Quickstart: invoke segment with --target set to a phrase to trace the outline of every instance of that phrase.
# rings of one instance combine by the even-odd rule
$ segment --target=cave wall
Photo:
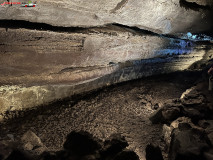
[[[58,32],[49,30],[15,29],[10,29],[0,28],[0,39],[1,43],[0,48],[1,62],[0,71],[0,103],[1,107],[0,112],[3,116],[4,113],[16,110],[21,110],[47,104],[54,101],[66,98],[72,95],[81,93],[113,84],[138,78],[188,69],[196,62],[203,59],[207,53],[204,49],[205,46],[196,44],[196,42],[157,35],[153,33],[146,33],[135,31],[131,29],[118,26],[110,25],[103,27],[97,27],[75,32]],[[211,49],[208,54],[212,54]]]
[[[39,0],[36,7],[30,8],[20,7],[20,5],[6,5],[0,6],[0,19],[21,20],[50,24],[54,26],[62,26],[66,27],[77,26],[85,27],[96,26],[101,26],[112,23],[116,23],[131,26],[135,26],[141,29],[149,30],[154,32],[167,34],[184,33],[188,30],[192,32],[197,32],[204,31],[212,27],[212,1],[178,0],[135,0],[133,1],[125,0],[54,0]],[[24,0],[17,0],[17,2],[24,2]],[[4,0],[0,0],[1,4],[3,4]]]
[[[188,32],[202,32],[211,30],[212,26],[212,21],[208,19],[212,13],[212,3],[208,1],[177,0],[146,0],[142,1],[138,0],[132,1],[125,0],[97,1],[84,0],[54,1],[39,0],[36,7],[26,8],[19,5],[5,5],[1,0],[0,17],[0,118],[6,113],[11,111],[27,109],[43,105],[81,93],[113,84],[121,82],[154,75],[185,70],[193,68],[196,62],[200,62],[204,63],[212,58],[212,48],[203,44],[190,40],[178,38],[178,35],[183,35]],[[17,2],[24,2],[20,0]]]

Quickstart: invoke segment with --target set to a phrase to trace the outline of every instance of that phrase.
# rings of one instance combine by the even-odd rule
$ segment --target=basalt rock
[[[111,159],[116,156],[115,155],[123,151],[128,145],[127,140],[126,142],[125,138],[118,134],[114,134],[116,135],[111,135],[106,141],[105,139],[103,151],[101,153],[102,158],[107,159]]]
[[[180,102],[176,102],[176,100],[171,100],[173,101],[167,102],[161,107],[156,111],[151,114],[150,118],[149,118],[153,124],[160,123],[170,123],[176,119],[181,116],[181,112],[180,107],[181,109],[182,105]]]
[[[153,146],[152,144],[148,144],[150,145],[147,145],[146,150],[146,160],[163,160],[163,158],[161,150],[158,146]]]
[[[33,153],[38,155],[42,153],[47,150],[47,147],[42,143],[40,138],[33,132],[29,130],[30,131],[28,131],[23,135],[21,139],[23,144],[23,149],[27,151],[31,151]]]
[[[101,146],[97,140],[90,134],[86,132],[80,131],[82,132],[76,132],[72,131],[67,137],[67,139],[64,144],[64,149],[70,152],[71,154],[72,155],[81,156],[93,154],[98,150],[102,147]]]
[[[0,17],[1,20],[24,20],[32,22],[45,23],[55,26],[74,27],[84,27],[99,26],[111,23],[115,23],[128,26],[135,26],[139,28],[144,29],[158,33],[171,34],[186,32],[189,28],[193,32],[198,32],[212,29],[212,23],[211,18],[212,1],[204,0],[204,3],[200,1],[184,0],[158,0],[154,1],[146,0],[135,0],[134,2],[127,0],[101,0],[103,1],[95,0],[76,0],[62,1],[52,0],[48,1],[44,0],[38,0],[36,6],[37,7],[28,7],[26,8],[16,4],[10,5],[1,2]],[[18,0],[15,2],[24,2],[24,0]]]
[[[208,140],[204,132],[202,132],[193,128],[188,124],[186,123],[181,123],[183,124],[179,124],[178,128],[173,130],[171,137],[171,141],[169,155],[169,159],[172,160],[202,160],[204,159],[203,154],[203,152],[209,148],[210,148],[210,146],[208,142]]]
[[[96,27],[88,29],[83,29],[75,31],[71,31],[39,30],[23,29],[23,25],[20,29],[13,29],[9,28],[6,32],[5,28],[0,28],[0,39],[1,43],[0,48],[0,106],[0,110],[1,116],[8,112],[16,110],[24,110],[30,108],[48,104],[54,101],[66,98],[76,94],[89,91],[116,83],[153,75],[189,69],[192,64],[197,61],[203,59],[204,55],[208,54],[206,61],[213,52],[209,51],[204,51],[205,46],[196,45],[195,42],[173,38],[166,37],[148,33],[142,32],[124,27],[112,25],[102,27]]]
[[[139,159],[138,155],[134,152],[129,150],[125,150],[121,152],[116,155],[115,158],[111,159],[114,160],[139,160]]]
[[[75,160],[139,160],[139,159],[138,155],[134,152],[126,149],[128,145],[127,140],[126,142],[125,138],[118,134],[111,135],[104,143],[87,132],[82,131],[78,132],[72,131],[67,137],[67,139],[64,144],[64,150],[62,150],[58,152],[45,152],[41,154],[40,159],[45,160],[61,160],[59,159],[68,160],[70,159]]]

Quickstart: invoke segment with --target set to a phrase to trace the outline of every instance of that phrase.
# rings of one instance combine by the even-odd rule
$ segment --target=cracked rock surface
[[[18,21],[21,24],[19,29],[15,28],[16,24],[6,20],[5,23],[12,23],[13,28],[0,28],[0,64],[1,62],[0,71],[0,115],[15,110],[22,110],[42,105],[80,93],[96,89],[108,85],[149,76],[183,70],[192,68],[195,62],[203,60],[203,64],[212,57],[213,53],[211,43],[206,44],[162,36],[122,26],[110,25],[103,27],[95,27],[87,29],[79,28],[60,28],[43,25],[38,25],[36,28],[34,23]],[[39,27],[45,27],[41,30]],[[33,26],[35,30],[30,27]]]
[[[66,26],[64,27],[78,26],[82,27],[99,26],[111,23],[116,23],[131,26],[135,26],[139,28],[144,29],[158,33],[171,34],[185,32],[189,29],[193,32],[205,31],[211,28],[212,23],[210,19],[212,15],[211,9],[212,1],[206,1],[202,2],[199,0],[150,0],[133,0],[135,1],[127,0],[74,0],[39,0],[36,7],[28,8],[20,7],[20,5],[7,5],[1,6],[0,13],[0,19],[26,20],[26,21],[50,24],[54,26]],[[16,0],[19,2],[23,2],[25,0]],[[207,10],[204,6],[208,5]],[[1,0],[1,4],[5,1]]]

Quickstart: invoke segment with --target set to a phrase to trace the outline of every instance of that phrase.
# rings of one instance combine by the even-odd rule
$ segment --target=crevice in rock
[[[81,27],[67,27],[57,26],[53,26],[49,24],[43,23],[31,22],[23,20],[0,20],[0,27],[5,28],[7,32],[9,28],[14,29],[18,29],[22,28],[34,30],[45,31],[61,32],[76,33],[91,33],[95,32],[91,29],[95,29],[108,28],[114,30],[115,30],[115,26],[119,28],[119,30],[133,33],[138,34],[148,35],[159,36],[170,38],[174,38],[181,39],[176,36],[167,34],[167,35],[160,34],[147,30],[141,29],[135,26],[129,26],[117,23],[110,23],[106,25],[94,27],[85,27],[87,28]]]
[[[205,10],[209,10],[212,8],[208,5],[201,5],[194,2],[189,2],[185,0],[180,0],[179,2],[180,6],[185,8],[186,10],[190,9],[195,11],[199,11],[201,9]]]
[[[48,31],[46,30],[57,32],[81,32],[88,29],[89,28],[73,27],[68,27],[54,26],[47,24],[43,23],[39,23],[31,22],[23,20],[0,20],[0,27],[8,29],[8,28],[17,29],[22,28],[35,30]]]
[[[43,23],[31,22],[23,20],[0,20],[0,27],[3,28],[5,28],[7,32],[9,28],[10,29],[18,29],[22,28],[26,29],[44,31],[62,32],[73,33],[95,33],[110,34],[112,37],[112,35],[117,36],[116,32],[109,33],[102,30],[102,29],[106,29],[114,31],[118,31],[117,30],[124,32],[129,32],[133,34],[134,36],[135,34],[142,35],[146,35],[157,36],[161,37],[166,38],[183,39],[177,35],[165,34],[161,34],[157,33],[147,30],[139,28],[135,26],[129,26],[117,23],[110,23],[102,26],[92,27],[69,27],[57,26],[53,26],[49,24]],[[212,36],[212,32],[211,34],[208,32],[206,32],[202,34],[204,34]]]

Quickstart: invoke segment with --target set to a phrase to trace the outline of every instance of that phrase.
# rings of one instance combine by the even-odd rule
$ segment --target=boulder
[[[193,88],[188,89],[182,94],[180,99],[183,105],[186,106],[191,106],[195,107],[200,106],[206,103],[206,101],[204,95],[202,95],[198,90],[197,92],[196,87],[191,87]]]
[[[193,128],[191,128],[190,124],[186,123],[181,123],[183,124],[179,124],[178,128],[174,129],[171,136],[171,142],[169,152],[169,159],[172,160],[204,160],[203,153],[204,151],[210,147],[208,141],[208,140],[204,132],[201,131]]]
[[[123,150],[123,151],[117,154],[112,160],[140,160],[137,154],[133,151],[127,150]]]
[[[205,115],[202,113],[200,113],[200,111],[192,107],[183,107],[183,110],[182,111],[184,116],[191,118],[193,120],[198,121],[200,119],[204,118]]]
[[[38,155],[47,150],[47,147],[42,143],[40,138],[33,132],[30,130],[28,131],[23,135],[21,139],[23,144],[23,149],[27,151],[31,151],[36,154],[38,154]]]
[[[91,135],[90,133],[83,131],[77,132],[73,131],[69,134],[68,134],[67,138],[63,146],[64,146],[64,149],[72,155],[80,156],[84,157],[83,156],[87,155],[94,154],[100,149],[101,149],[101,145],[96,138]]]
[[[12,153],[5,159],[8,160],[35,160],[35,158],[34,157],[30,155],[25,152],[19,150],[16,150],[12,151]]]
[[[158,146],[155,146],[151,144],[150,144],[146,146],[146,160],[163,160],[163,158],[161,150]]]
[[[201,127],[206,130],[204,131],[208,134],[213,132],[213,120],[200,120],[198,123],[200,127]]]
[[[213,144],[213,120],[200,120],[198,123],[200,127],[202,127],[205,131],[212,146]]]
[[[193,128],[197,130],[201,130],[199,131],[204,132],[204,129],[200,127],[195,125],[196,124],[193,124],[191,119],[187,117],[180,117],[174,121],[169,125],[171,126],[169,126],[165,124],[163,126],[162,134],[167,148],[170,148],[171,141],[171,137],[174,129],[183,128]]]
[[[173,101],[170,101],[163,104],[163,106],[156,111],[151,114],[149,118],[150,120],[153,124],[160,123],[170,123],[174,120],[178,118],[180,115],[181,117],[181,112],[180,108],[183,106],[178,102],[177,103],[174,99]]]
[[[113,157],[120,152],[125,149],[128,145],[128,144],[124,137],[119,134],[115,134],[111,135],[106,141],[105,139],[103,150],[101,153],[102,158],[107,158],[111,157],[111,158]]]
[[[213,148],[209,149],[208,151],[204,152],[204,154],[205,160],[212,160],[213,158]]]

